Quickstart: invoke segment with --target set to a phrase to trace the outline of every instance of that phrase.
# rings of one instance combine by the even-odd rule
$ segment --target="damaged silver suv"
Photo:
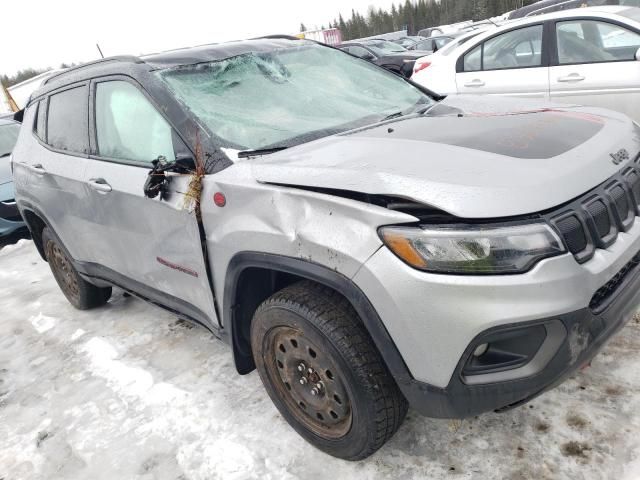
[[[199,47],[140,57],[117,57],[75,67],[49,78],[29,102],[13,158],[17,203],[38,248],[70,303],[83,310],[107,304],[113,285],[200,324],[231,345],[239,374],[257,369],[269,395],[285,419],[309,442],[331,455],[352,460],[365,458],[384,444],[400,426],[409,407],[432,417],[457,418],[516,407],[556,385],[588,362],[634,312],[640,300],[640,129],[622,114],[577,106],[536,106],[516,101],[468,97],[442,98],[372,64],[335,49],[304,40],[274,37]]]

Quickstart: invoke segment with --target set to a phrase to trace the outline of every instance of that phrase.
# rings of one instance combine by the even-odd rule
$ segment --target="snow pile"
[[[594,361],[593,366],[528,405],[503,414],[489,414],[458,422],[424,418],[411,411],[401,430],[383,449],[366,461],[354,464],[327,457],[304,442],[282,419],[266,395],[255,372],[242,378],[235,373],[230,349],[202,329],[186,324],[172,315],[117,292],[107,306],[87,313],[74,310],[67,302],[30,241],[0,250],[0,444],[0,479],[265,479],[480,478],[529,479],[533,478],[640,479],[640,323],[634,319]]]

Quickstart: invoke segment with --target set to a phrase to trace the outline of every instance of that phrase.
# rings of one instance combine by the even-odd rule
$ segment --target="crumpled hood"
[[[261,182],[345,190],[371,194],[393,195],[413,200],[463,218],[486,218],[511,216],[539,212],[558,206],[586,192],[616,173],[624,164],[615,164],[611,155],[625,149],[633,159],[640,150],[640,130],[625,115],[602,109],[496,97],[451,96],[440,103],[430,115],[404,119],[325,138],[273,154],[251,160],[256,179]]]

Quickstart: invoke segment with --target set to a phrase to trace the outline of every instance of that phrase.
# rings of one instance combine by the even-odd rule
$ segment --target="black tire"
[[[80,310],[86,310],[99,307],[107,303],[112,293],[112,287],[100,288],[88,282],[82,278],[74,267],[67,254],[66,251],[48,228],[44,228],[42,235],[42,240],[44,251],[54,277],[60,288],[67,299],[74,307]]]
[[[260,305],[254,315],[251,328],[251,342],[254,359],[262,381],[270,397],[289,424],[312,445],[333,456],[347,460],[361,460],[371,455],[392,437],[404,420],[408,406],[359,317],[347,300],[335,291],[311,282],[304,281],[290,286],[276,293]]]

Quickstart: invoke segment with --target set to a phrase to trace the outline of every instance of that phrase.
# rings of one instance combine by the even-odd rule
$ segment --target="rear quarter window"
[[[47,117],[47,135],[46,143],[55,149],[77,153],[87,154],[89,150],[88,139],[88,86],[81,86],[72,88],[50,96]]]
[[[34,105],[35,114],[33,127],[33,131],[38,138],[42,141],[46,141],[45,131],[46,121],[46,100],[42,100]]]

